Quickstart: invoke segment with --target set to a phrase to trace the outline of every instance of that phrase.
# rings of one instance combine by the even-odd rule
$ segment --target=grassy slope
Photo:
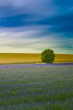
[[[32,54],[28,53],[30,54],[24,53],[0,53],[0,63],[16,63],[17,61],[17,63],[21,62],[22,63],[27,62],[25,63],[30,62],[41,62],[41,55],[39,54]],[[57,62],[73,62],[73,55],[65,54],[56,54],[55,61],[54,60],[55,64]]]

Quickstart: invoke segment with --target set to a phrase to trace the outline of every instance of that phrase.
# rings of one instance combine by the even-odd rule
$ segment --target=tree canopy
[[[53,50],[49,49],[44,49],[46,50],[42,51],[41,56],[41,61],[45,63],[53,63],[55,58],[55,55]]]

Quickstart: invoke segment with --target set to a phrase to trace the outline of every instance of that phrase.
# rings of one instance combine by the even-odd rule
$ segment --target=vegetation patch
[[[0,110],[11,110],[15,109],[22,110],[49,110],[72,110],[73,108],[73,66],[38,66],[31,66],[33,67],[15,68],[0,68]]]

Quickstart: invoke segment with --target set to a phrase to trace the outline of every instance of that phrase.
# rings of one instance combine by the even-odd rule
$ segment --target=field
[[[60,62],[58,63],[65,62],[73,62],[73,55],[71,54],[56,54],[55,62]]]
[[[36,62],[40,62],[41,60],[40,61],[41,57],[40,54],[24,54],[16,53],[18,54],[14,53],[9,54],[11,53],[0,53],[0,61],[1,65],[3,63],[23,63]]]
[[[65,66],[58,65],[60,66],[54,65],[55,66],[49,65],[43,66],[36,64],[35,65],[27,64],[27,66],[22,66],[22,64],[19,68],[15,67],[15,68],[11,66],[9,67],[0,66],[0,110],[73,110],[73,64],[72,66],[70,65]]]
[[[41,54],[32,54],[28,53],[30,54],[24,53],[25,54],[20,53],[22,54],[16,53],[10,53],[12,54],[8,53],[0,53],[0,64],[9,63],[34,63],[32,62],[36,63],[40,63],[41,61]],[[73,55],[65,54],[56,54],[56,55],[54,63],[68,62],[73,62]]]

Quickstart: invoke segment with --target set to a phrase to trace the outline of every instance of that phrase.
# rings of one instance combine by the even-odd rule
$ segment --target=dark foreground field
[[[69,64],[67,65],[63,64],[65,65],[34,65],[24,65],[26,66],[18,65],[10,65],[12,66],[5,65],[0,66],[0,110],[73,110],[73,67],[72,63],[70,66]]]

